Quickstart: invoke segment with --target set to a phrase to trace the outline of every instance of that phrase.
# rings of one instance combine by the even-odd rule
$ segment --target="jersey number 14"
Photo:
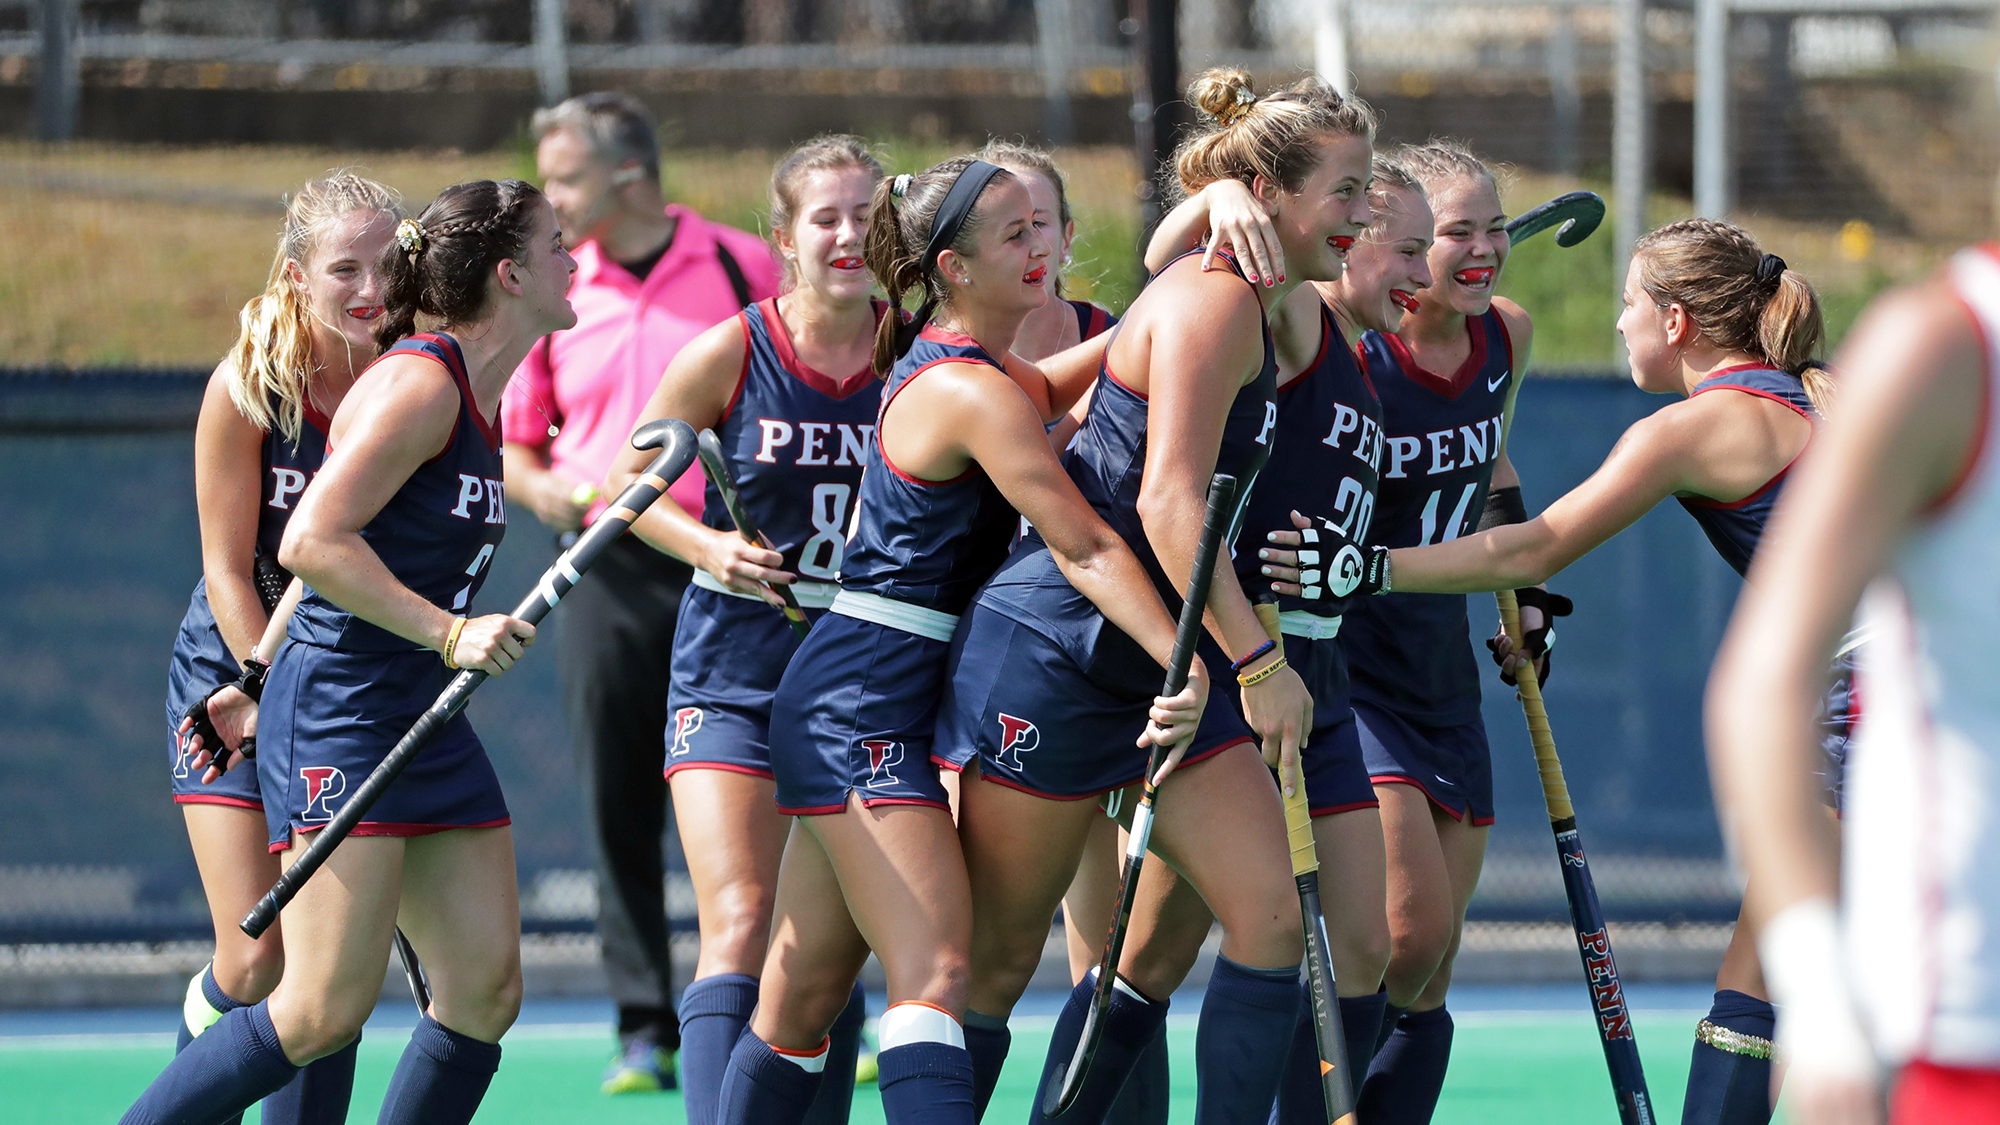
[[[1432,491],[1421,514],[1421,535],[1416,547],[1455,540],[1463,533],[1466,519],[1472,500],[1479,487],[1478,482],[1468,482],[1459,496],[1448,521],[1442,528],[1443,534],[1439,535],[1440,527],[1437,519],[1443,490]]]

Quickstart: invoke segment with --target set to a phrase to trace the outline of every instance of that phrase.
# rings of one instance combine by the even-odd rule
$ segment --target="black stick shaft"
[[[1566,247],[1574,246],[1589,236],[1602,222],[1606,209],[1602,198],[1589,191],[1574,191],[1554,198],[1533,208],[1508,223],[1505,228],[1512,242],[1524,241],[1550,228],[1558,228],[1556,238],[1559,245]]]
[[[329,821],[239,925],[253,939],[260,937],[333,851],[358,825],[393,782],[438,732],[464,707],[473,692],[488,678],[484,671],[462,669]],[[534,625],[553,609],[601,553],[639,517],[695,459],[695,441],[690,427],[676,421],[663,451],[578,540],[551,565],[528,596],[515,609],[511,616]]]
[[[750,543],[768,548],[772,545],[763,535],[743,504],[740,493],[729,470],[718,438],[712,430],[704,429],[698,437],[698,452],[705,471],[715,485],[740,535]],[[810,626],[799,603],[789,585],[780,583],[771,585],[784,603],[783,612],[795,634],[802,640],[809,632]]]
[[[1108,1009],[1151,830],[1157,788],[1154,779],[1166,760],[1167,748],[1156,744],[1150,750],[1141,798],[1134,810],[1123,865],[1117,911],[1100,961],[1091,1008],[1071,1061],[1058,1076],[1056,1088],[1045,1097],[1044,1116],[1057,1116],[1067,1111],[1077,1098],[1103,1035],[1105,1013]],[[1211,478],[1203,524],[1161,694],[1171,697],[1184,689],[1196,650],[1222,540],[1231,521],[1237,489],[1235,477],[1217,473]]]

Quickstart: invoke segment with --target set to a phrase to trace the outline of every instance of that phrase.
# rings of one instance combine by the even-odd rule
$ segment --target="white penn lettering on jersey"
[[[1353,407],[1340,403],[1334,403],[1335,417],[1330,432],[1321,442],[1336,450],[1342,449],[1342,438],[1348,434],[1357,434],[1351,450],[1353,456],[1379,471],[1383,448],[1383,434],[1376,422]]]
[[[483,478],[475,474],[461,474],[458,502],[450,514],[461,519],[475,519],[470,505],[484,501],[485,509],[479,516],[484,524],[505,526],[506,520],[503,483],[500,479]]]
[[[287,510],[289,498],[302,492],[310,479],[307,474],[300,470],[278,466],[270,466],[274,479],[273,492],[268,506],[281,510]]]
[[[759,417],[757,421],[761,434],[759,451],[754,459],[761,464],[779,464],[779,452],[798,439],[790,464],[808,467],[846,467],[865,464],[867,446],[872,440],[875,428],[874,424],[852,425],[847,423],[799,422],[796,426],[787,420]],[[829,461],[830,441],[837,433],[839,446],[839,454]]]
[[[1275,427],[1277,419],[1277,403],[1273,400],[1266,400],[1265,407],[1265,416],[1263,426],[1256,440],[1256,444],[1268,445],[1270,436]]]
[[[1498,457],[1503,418],[1497,415],[1468,425],[1428,432],[1420,436],[1391,436],[1386,439],[1390,465],[1386,478],[1401,479],[1410,476],[1406,466],[1428,456],[1421,475],[1435,475],[1482,464]]]

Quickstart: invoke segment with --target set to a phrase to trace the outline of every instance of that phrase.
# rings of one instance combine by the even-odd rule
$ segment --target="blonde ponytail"
[[[239,315],[239,335],[229,353],[228,389],[232,402],[244,418],[259,428],[296,442],[300,434],[308,394],[307,380],[314,367],[312,351],[312,316],[290,271],[294,263],[302,273],[308,266],[323,234],[337,220],[356,210],[375,211],[399,220],[404,215],[399,194],[392,189],[343,169],[306,183],[288,202],[282,232],[264,291],[246,303]]]
[[[1248,185],[1258,177],[1286,190],[1295,192],[1320,161],[1319,142],[1328,135],[1362,137],[1372,142],[1377,122],[1373,109],[1358,99],[1345,97],[1317,79],[1305,79],[1285,89],[1258,97],[1247,71],[1215,67],[1198,76],[1187,90],[1187,100],[1201,110],[1207,121],[1188,134],[1177,147],[1173,159],[1178,189],[1188,196],[1221,179],[1236,179]]]

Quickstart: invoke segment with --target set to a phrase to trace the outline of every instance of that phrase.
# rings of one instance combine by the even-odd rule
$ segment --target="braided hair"
[[[446,187],[418,217],[399,223],[395,243],[386,250],[382,265],[386,281],[385,312],[374,336],[383,350],[416,331],[416,317],[420,313],[442,325],[461,325],[477,321],[488,304],[487,281],[498,262],[523,255],[543,193],[522,180],[476,181]]]

